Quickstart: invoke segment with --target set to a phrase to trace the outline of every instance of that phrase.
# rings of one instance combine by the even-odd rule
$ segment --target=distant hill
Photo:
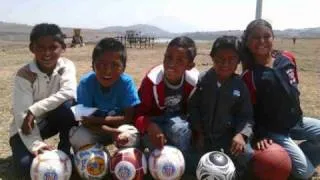
[[[274,30],[274,31],[276,38],[290,38],[294,37],[301,38],[320,38],[320,27],[318,27],[316,28],[294,29],[278,30]],[[202,32],[198,32],[184,33],[184,35],[188,36],[194,39],[203,40],[212,40],[222,35],[232,35],[240,37],[242,35],[243,31],[237,30],[232,30],[228,31],[218,31]]]
[[[110,32],[114,33],[116,32],[125,34],[124,33],[128,30],[133,30],[137,32],[141,32],[141,35],[149,36],[162,37],[172,37],[173,35],[174,34],[167,31],[166,31],[155,26],[143,24],[136,24],[138,25],[126,26],[112,26],[101,29],[99,30],[106,32]]]
[[[317,28],[312,28],[294,29],[288,29],[281,31],[277,31],[275,32],[278,36],[283,37],[291,37],[295,36],[295,37],[312,38],[320,38],[320,27],[315,27]]]
[[[162,29],[155,26],[143,24],[136,24],[138,25],[126,26],[113,26],[100,29],[83,29],[82,32],[85,41],[95,42],[104,37],[113,37],[119,35],[123,35],[128,30],[134,30],[141,33],[141,35],[154,36],[160,38],[171,38],[175,36],[182,35],[186,35],[196,40],[212,40],[221,35],[233,35],[240,36],[243,32],[239,30],[223,31],[195,32],[185,33],[172,33]],[[27,25],[14,23],[0,22],[0,41],[28,41],[30,32],[33,26]],[[276,37],[285,38],[297,37],[298,38],[320,38],[320,27],[315,28],[293,29],[287,29],[282,31],[278,30],[275,30]],[[71,37],[73,33],[73,28],[62,28],[63,32],[69,37]]]
[[[20,32],[25,33],[31,30],[32,28],[33,27],[28,25],[22,24],[13,23],[1,22],[0,20],[0,32]]]
[[[225,31],[205,32],[197,32],[183,33],[183,35],[185,35],[193,39],[200,40],[211,40],[215,39],[220,36],[225,35],[232,35],[241,37],[242,31],[238,30],[233,30],[231,31]]]
[[[28,40],[28,37],[30,32],[32,28],[32,26],[30,26],[22,24],[11,23],[1,22],[0,20],[0,40],[9,41],[24,41]]]
[[[33,26],[21,24],[2,22],[0,20],[0,40],[5,41],[29,41],[29,36]],[[85,41],[97,41],[97,40],[102,38],[103,37],[109,37],[114,35],[111,33],[101,31],[94,29],[82,29],[82,34],[84,37]],[[72,37],[73,33],[73,28],[62,28],[63,33],[67,35],[67,37]]]

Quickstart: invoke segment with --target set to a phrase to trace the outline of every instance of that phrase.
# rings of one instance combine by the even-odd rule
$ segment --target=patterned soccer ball
[[[110,167],[110,171],[112,175],[113,179],[120,180],[142,180],[144,176],[147,172],[147,166],[146,159],[143,153],[139,150],[135,148],[126,148],[120,150],[114,154],[115,155],[111,158]]]
[[[178,149],[172,146],[166,146],[168,145],[164,146],[162,150],[157,149],[153,150],[148,159],[149,170],[153,178],[159,180],[174,180],[181,179],[182,175],[184,174],[185,168],[185,161],[182,152]]]
[[[103,146],[99,144],[95,144],[93,145],[89,145],[82,148],[75,154],[74,158],[74,162],[77,170],[80,176],[85,179],[101,179],[107,174],[108,170],[109,157],[105,150]]]
[[[116,146],[120,148],[129,147],[137,147],[139,144],[139,133],[137,129],[134,126],[125,124],[118,127],[118,128],[122,133],[119,134],[117,138],[118,139],[124,138],[123,137],[128,139],[128,142],[125,144],[119,145],[121,144],[116,143]]]
[[[207,153],[202,156],[198,164],[197,170],[196,171],[197,179],[200,180],[230,180],[234,179],[235,173],[235,167],[231,159],[225,154],[221,152],[216,151],[212,151]]]
[[[63,180],[67,180],[70,178],[72,171],[72,166],[70,158],[62,151],[58,150],[54,150],[50,151],[45,151],[34,158],[31,167],[30,171],[31,179],[33,180],[46,179]]]

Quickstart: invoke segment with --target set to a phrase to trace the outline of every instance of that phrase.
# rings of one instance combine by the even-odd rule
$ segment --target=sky
[[[20,23],[25,24],[32,25],[43,22],[55,23],[63,27],[68,27],[91,28],[96,29],[111,26],[127,26],[135,24],[147,24],[154,25],[170,32],[212,31],[227,30],[243,30],[249,22],[255,18],[256,0],[0,0],[0,21]],[[263,4],[262,17],[270,22],[274,29],[281,30],[291,28],[299,28],[320,27],[320,0],[263,0]]]

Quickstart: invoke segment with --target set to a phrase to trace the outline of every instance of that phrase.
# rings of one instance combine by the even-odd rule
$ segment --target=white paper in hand
[[[79,105],[72,106],[71,109],[75,117],[76,122],[77,121],[81,121],[82,120],[82,116],[89,116],[93,114],[97,109],[98,108],[89,107],[85,107],[81,104],[77,104]]]

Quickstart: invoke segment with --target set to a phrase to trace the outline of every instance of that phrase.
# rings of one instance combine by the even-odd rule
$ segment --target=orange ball
[[[253,173],[255,177],[261,180],[287,180],[290,175],[292,167],[291,160],[286,150],[279,145],[275,143],[271,144],[267,149],[261,150],[255,150],[255,152],[252,159],[252,163]]]

